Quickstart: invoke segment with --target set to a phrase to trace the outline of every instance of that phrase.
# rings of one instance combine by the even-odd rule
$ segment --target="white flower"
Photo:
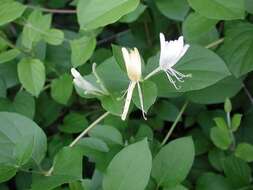
[[[175,77],[175,79],[180,82],[184,82],[184,78],[189,77],[191,77],[191,73],[186,75],[181,73],[172,68],[185,54],[189,48],[190,47],[188,44],[184,44],[184,40],[182,35],[177,39],[179,40],[169,41],[169,42],[165,40],[165,38],[164,34],[160,33],[160,43],[161,49],[160,54],[159,67],[150,73],[145,77],[145,80],[149,78],[161,70],[165,72],[169,80],[174,86],[177,90],[178,89],[180,88],[176,86],[176,81],[174,81],[173,77]]]
[[[143,98],[141,88],[139,82],[140,82],[142,73],[141,72],[141,58],[137,48],[133,48],[135,49],[133,50],[128,51],[126,48],[122,48],[123,57],[124,59],[128,77],[129,77],[130,81],[129,88],[128,86],[127,92],[127,96],[125,102],[124,108],[121,117],[122,120],[125,120],[128,112],[132,97],[133,92],[136,85],[137,84],[140,101],[142,112],[144,119],[146,119],[145,114],[143,103]]]
[[[102,90],[96,87],[91,83],[83,78],[79,72],[74,68],[71,69],[71,74],[72,74],[74,78],[73,81],[76,86],[82,89],[83,89],[85,94],[101,95],[106,94]]]
[[[165,71],[166,74],[169,80],[174,86],[177,90],[176,82],[174,81],[172,77],[174,76],[179,82],[184,82],[184,78],[192,76],[189,74],[186,75],[179,72],[172,68],[185,54],[190,46],[188,44],[184,44],[184,41],[183,36],[181,36],[176,40],[168,42],[165,39],[164,34],[160,33],[160,42],[161,48],[159,65],[161,70]]]

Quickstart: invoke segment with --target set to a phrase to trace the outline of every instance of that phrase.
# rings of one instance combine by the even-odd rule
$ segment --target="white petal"
[[[75,79],[76,78],[77,78],[81,77],[80,73],[74,68],[71,68],[71,73]]]
[[[124,107],[123,112],[121,116],[121,119],[124,120],[125,120],[128,113],[129,108],[131,101],[134,88],[135,88],[136,82],[130,82],[127,92],[127,96],[126,98]]]

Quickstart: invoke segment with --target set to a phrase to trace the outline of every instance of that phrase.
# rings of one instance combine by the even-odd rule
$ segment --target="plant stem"
[[[231,128],[232,128],[231,123],[231,119],[230,112],[228,112],[226,113],[227,119],[227,123],[229,130],[230,136],[232,140],[231,150],[233,151],[235,149],[236,145],[235,138],[233,132]]]
[[[94,127],[102,120],[110,114],[109,112],[106,112],[97,119],[82,132],[69,146],[69,147],[73,147],[81,138],[89,132],[89,130],[90,130]]]
[[[251,103],[253,106],[253,98],[251,94],[245,85],[246,84],[243,84],[243,88]]]
[[[224,39],[225,38],[220,38],[220,39],[211,43],[204,47],[209,48],[211,48],[216,46],[222,43],[223,43]]]
[[[167,134],[161,144],[162,147],[167,141],[171,135],[176,126],[185,110],[189,102],[187,100],[182,107],[178,115],[177,116],[176,120],[175,120]]]
[[[87,134],[89,130],[90,130],[94,127],[102,120],[111,113],[107,112],[106,112],[97,119],[89,126],[73,141],[72,142],[69,146],[69,147],[73,147],[83,136]],[[54,166],[52,166],[45,174],[45,176],[51,176],[54,169]]]
[[[144,79],[145,80],[149,79],[151,77],[157,73],[161,70],[160,67],[159,67],[155,69],[147,75]]]
[[[38,7],[31,5],[27,5],[28,8],[41,10],[41,11],[50,13],[63,14],[76,14],[77,12],[76,10],[72,10],[58,9],[51,9]]]

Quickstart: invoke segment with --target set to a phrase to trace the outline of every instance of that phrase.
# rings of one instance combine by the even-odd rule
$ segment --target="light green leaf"
[[[78,39],[72,40],[70,44],[71,44],[71,62],[74,67],[77,67],[83,64],[90,58],[92,54],[95,49],[96,45],[96,40],[94,37],[88,36],[83,36],[82,38]]]
[[[42,15],[42,12],[37,10],[34,10],[29,16],[23,29],[21,40],[22,40],[22,45],[27,48],[30,49],[32,49],[33,45],[41,40],[42,36],[46,34],[46,31],[48,31],[50,27],[52,19],[52,17],[50,14],[44,15]]]
[[[20,53],[20,51],[16,49],[10,49],[12,50],[8,50],[4,52],[0,53],[0,64],[10,61],[16,58]]]
[[[190,14],[183,23],[183,29],[182,27],[183,32],[183,36],[184,36],[187,42],[192,43],[197,43],[202,45],[206,45],[218,39],[219,35],[217,30],[215,27],[215,26],[218,21],[218,20],[209,19],[200,15],[199,14],[195,12]]]
[[[62,104],[66,105],[67,104],[69,99],[71,96],[73,89],[72,78],[71,76],[67,74],[63,74],[63,75],[58,78],[59,79],[54,79],[51,84],[51,95],[54,100],[59,103]]]
[[[104,109],[110,112],[110,113],[118,116],[122,114],[123,110],[124,103],[124,99],[123,99],[119,97],[107,96],[103,96],[105,97],[100,98],[101,104]]]
[[[5,81],[1,76],[0,79],[0,98],[6,98],[7,93],[7,89]]]
[[[18,64],[18,76],[21,83],[28,92],[35,96],[38,96],[43,88],[45,81],[45,69],[44,65],[40,60],[36,59],[27,58],[23,58]]]
[[[59,128],[60,131],[67,133],[78,133],[82,131],[88,126],[88,122],[84,115],[79,113],[74,112],[70,112],[67,116],[64,117],[63,123]]]
[[[104,176],[103,183],[103,189],[106,190],[144,190],[147,185],[149,180],[152,164],[152,158],[151,153],[149,149],[147,139],[138,142],[134,144],[128,146],[122,150],[114,157],[110,163]]]
[[[229,76],[216,83],[215,84],[208,87],[200,90],[192,91],[186,93],[187,98],[188,98],[193,102],[203,104],[223,103],[227,97],[228,98],[233,97],[240,91],[242,87],[242,83],[241,79],[238,79],[233,76]],[[226,88],[223,87],[225,86]]]
[[[176,185],[178,186],[167,188],[163,189],[165,190],[189,190],[187,188],[182,185]]]
[[[221,149],[224,150],[228,149],[232,142],[232,140],[228,129],[224,128],[217,127],[213,127],[211,130],[210,135],[212,141],[215,145],[216,146]]]
[[[107,143],[110,144],[116,144],[123,145],[123,138],[121,134],[118,130],[117,128],[107,125],[97,125],[96,127],[89,131],[89,135],[93,137],[95,137],[101,139]]]
[[[127,23],[131,23],[135,21],[142,15],[145,10],[146,10],[147,6],[142,4],[143,3],[140,3],[137,8],[133,11],[129,13],[128,14],[123,16],[120,20],[120,22]]]
[[[253,49],[253,25],[249,23],[237,22],[236,24],[236,22],[231,25],[227,25],[225,32],[225,38],[224,42],[219,51],[219,53],[224,59],[230,71],[238,78],[243,75],[253,70],[253,63],[252,65],[253,54],[250,53]]]
[[[199,177],[197,181],[196,190],[227,190],[231,190],[231,186],[230,185],[222,175],[215,174],[210,172],[206,173],[205,173]]]
[[[159,186],[174,186],[179,184],[185,179],[191,168],[193,163],[194,157],[194,145],[192,139],[188,137],[183,137],[185,138],[180,138],[172,141],[163,147],[155,157],[153,161],[152,174],[152,176],[156,181]]]
[[[223,171],[223,161],[224,163],[225,157],[226,157],[225,152],[220,149],[216,148],[214,148],[210,150],[208,154],[208,159],[210,163],[212,166],[213,167],[217,170],[219,171]]]
[[[0,124],[1,122],[0,131],[0,167],[1,171],[0,176],[0,182],[5,181],[9,179],[14,176],[19,167],[21,167],[29,161],[33,161],[39,164],[45,155],[46,150],[47,146],[46,137],[44,133],[36,123],[29,119],[25,117],[15,113],[5,112],[0,112]]]
[[[252,162],[253,160],[253,145],[246,143],[240,143],[236,148],[235,152],[235,156],[237,156],[239,158],[248,162]]]
[[[231,129],[234,133],[240,126],[241,122],[242,114],[234,114],[232,118],[231,127]]]
[[[82,179],[82,154],[80,149],[76,148],[65,147],[59,151],[56,156],[54,160],[53,168],[54,168],[52,173],[51,176],[39,175],[34,175],[33,177],[32,190],[50,190],[63,184],[71,182]]]
[[[141,83],[140,84],[140,85],[142,93],[143,101],[144,111],[147,112],[150,107],[155,103],[157,96],[157,88],[155,83],[151,81],[145,81]],[[136,85],[133,95],[133,101],[136,106],[140,109],[141,109],[140,99],[138,89]]]
[[[137,8],[138,4],[139,4],[139,0],[105,0],[107,1],[101,0],[79,0],[77,6],[77,13],[78,21],[80,25],[81,28],[86,29],[93,29],[107,25],[115,22],[121,18],[123,16]]]
[[[43,39],[48,43],[52,45],[58,45],[62,44],[62,43],[64,40],[64,34],[61,30],[55,29],[48,29],[47,32],[46,30],[44,35],[43,33]]]
[[[159,10],[162,14],[170,19],[181,21],[183,21],[189,10],[190,9],[188,4],[187,0],[169,0],[171,1],[165,0],[155,0],[155,2]]]
[[[188,1],[190,5],[195,11],[208,18],[220,20],[226,20],[243,19],[245,15],[244,10],[245,12],[244,0],[221,0],[217,1],[211,0],[188,0]]]
[[[229,182],[233,187],[233,189],[239,189],[245,186],[248,186],[251,182],[251,177],[252,179],[251,173],[251,169],[249,165],[244,161],[234,156],[229,156],[224,160],[223,165],[224,172]]]
[[[0,26],[12,21],[18,18],[22,15],[26,8],[27,7],[18,2],[13,0],[1,0],[0,7],[1,12],[0,13]]]
[[[245,7],[247,11],[248,12],[252,14],[253,14],[253,0],[245,0]]]

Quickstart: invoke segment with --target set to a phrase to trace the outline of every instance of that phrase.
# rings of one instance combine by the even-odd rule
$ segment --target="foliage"
[[[253,47],[253,0],[62,0],[1,0],[0,5],[0,190],[136,190],[185,190],[189,189],[206,190],[232,190],[252,189],[253,133],[252,93]],[[161,56],[169,57],[168,62],[176,60],[175,64],[165,69],[161,67]],[[159,40],[163,38],[164,33],[166,40],[176,40],[161,46]],[[185,43],[180,47],[176,46],[180,41],[179,36],[184,36]],[[122,111],[128,111],[126,121],[121,120]],[[182,55],[174,55],[179,49],[188,48]],[[128,106],[124,95],[131,102]],[[140,56],[135,47],[140,51]],[[166,51],[162,54],[163,47]]]

